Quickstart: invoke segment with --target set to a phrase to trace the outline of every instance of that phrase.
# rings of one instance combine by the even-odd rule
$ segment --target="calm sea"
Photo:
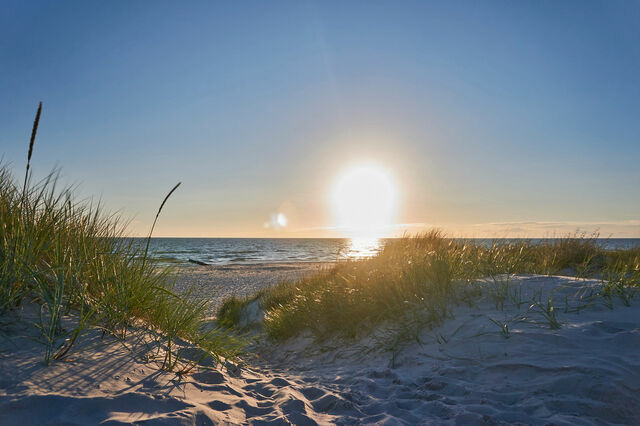
[[[386,239],[353,240],[349,239],[301,238],[289,239],[283,238],[152,238],[150,248],[153,256],[169,262],[188,262],[192,260],[214,265],[220,265],[234,263],[310,262],[333,261],[346,258],[360,258],[373,255],[385,244]],[[625,249],[635,247],[640,247],[640,238],[632,239],[602,239],[598,240],[604,249]],[[494,241],[508,241],[511,239],[477,239],[474,241],[487,245]],[[533,242],[540,241],[533,238]]]

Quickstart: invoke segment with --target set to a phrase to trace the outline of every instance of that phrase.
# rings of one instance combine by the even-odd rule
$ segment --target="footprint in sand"
[[[232,406],[228,404],[218,400],[215,400],[208,403],[207,404],[208,406],[214,410],[219,411],[224,411],[228,410],[232,408]]]
[[[192,375],[193,379],[198,382],[206,384],[221,384],[226,382],[225,376],[221,372],[215,371],[205,371],[203,372],[199,372]]]

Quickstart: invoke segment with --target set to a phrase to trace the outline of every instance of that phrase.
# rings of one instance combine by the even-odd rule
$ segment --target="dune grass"
[[[269,336],[278,341],[283,341],[309,329],[319,340],[336,335],[353,337],[383,322],[414,323],[419,317],[420,327],[431,327],[439,324],[451,315],[452,306],[464,303],[473,305],[483,291],[488,292],[499,310],[504,309],[505,303],[513,302],[519,307],[532,301],[524,301],[517,287],[510,285],[509,278],[514,274],[550,274],[567,273],[593,276],[609,274],[603,281],[603,293],[629,299],[633,293],[628,288],[640,286],[640,250],[605,251],[598,245],[597,236],[577,235],[534,243],[530,241],[498,241],[489,246],[472,241],[450,239],[437,230],[416,236],[390,240],[377,255],[369,259],[341,261],[332,269],[296,282],[285,282],[262,291],[247,300],[232,298],[223,303],[218,313],[219,323],[227,325],[237,325],[243,308],[248,302],[258,298],[265,312],[264,325]],[[552,329],[558,326],[553,300],[537,300],[533,308]],[[481,291],[474,282],[483,277],[487,283]]]
[[[34,185],[30,181],[30,164],[41,109],[40,105],[30,140],[25,180],[19,184],[14,180],[8,167],[0,164],[0,314],[17,309],[25,302],[36,302],[40,307],[39,327],[42,333],[45,363],[65,356],[88,328],[98,327],[124,340],[132,326],[154,332],[159,346],[165,348],[167,358],[160,367],[170,370],[177,368],[175,339],[196,343],[214,357],[234,357],[241,351],[244,341],[220,329],[204,331],[206,302],[173,292],[173,277],[171,269],[160,267],[156,260],[147,256],[148,247],[143,247],[126,237],[126,224],[117,216],[104,213],[99,205],[75,201],[72,188],[58,188],[57,174],[53,173]],[[62,330],[61,318],[71,312],[78,318],[73,330]]]

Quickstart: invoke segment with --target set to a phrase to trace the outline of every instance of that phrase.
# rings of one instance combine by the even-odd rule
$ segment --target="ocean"
[[[349,258],[355,259],[371,256],[383,247],[387,239],[375,239],[359,240],[332,238],[152,238],[150,248],[151,255],[169,263],[186,263],[191,260],[213,265],[293,262],[326,262]],[[610,238],[598,240],[604,249],[626,249],[640,246],[640,238]],[[495,241],[515,241],[511,239],[475,239],[474,241],[487,245]],[[540,240],[532,238],[533,243]]]

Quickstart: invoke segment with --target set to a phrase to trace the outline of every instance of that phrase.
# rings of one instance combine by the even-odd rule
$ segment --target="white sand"
[[[41,366],[42,346],[19,335],[29,332],[27,327],[12,326],[0,346],[0,425],[129,423],[178,424],[244,423],[307,424],[319,423],[360,424],[387,422],[391,424],[640,424],[640,297],[636,297],[629,308],[616,299],[613,311],[599,301],[578,313],[564,313],[565,295],[571,305],[578,286],[598,284],[561,277],[519,277],[517,282],[522,285],[524,298],[531,296],[536,289],[555,290],[554,298],[561,326],[557,331],[538,323],[542,315],[530,312],[525,321],[511,324],[509,339],[490,320],[516,316],[517,308],[510,306],[498,311],[490,299],[484,297],[475,308],[457,307],[453,318],[435,330],[423,330],[418,339],[395,353],[376,348],[376,342],[388,342],[388,332],[381,328],[371,337],[332,349],[327,343],[321,351],[309,338],[298,338],[282,346],[262,346],[259,359],[247,359],[253,368],[205,370],[184,378],[154,370],[151,366],[135,360],[130,353],[108,337],[103,340],[96,333],[84,342],[98,345],[70,355],[74,362],[55,362],[49,367]]]
[[[234,264],[220,266],[204,266],[189,264],[177,267],[177,276],[176,285],[179,291],[185,292],[193,288],[195,293],[212,301],[210,314],[214,314],[221,301],[231,296],[241,297],[250,296],[262,289],[276,284],[282,281],[293,281],[298,280],[304,276],[313,274],[331,266],[331,262],[282,262],[278,263]]]

